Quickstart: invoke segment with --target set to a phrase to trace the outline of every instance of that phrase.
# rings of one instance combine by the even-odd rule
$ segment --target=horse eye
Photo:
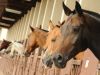
[[[80,26],[75,26],[73,29],[74,32],[79,32],[80,28]]]
[[[56,41],[56,40],[55,38],[50,41],[54,42]]]

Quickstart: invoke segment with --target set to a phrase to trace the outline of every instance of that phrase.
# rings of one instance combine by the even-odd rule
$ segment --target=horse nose
[[[52,67],[53,62],[52,62],[51,58],[50,58],[46,57],[48,58],[43,58],[42,61],[44,65],[48,67]]]
[[[27,57],[31,56],[30,55],[30,53],[26,52],[23,54]]]
[[[57,54],[54,58],[55,61],[59,63],[62,63],[63,61],[63,56],[59,54]]]

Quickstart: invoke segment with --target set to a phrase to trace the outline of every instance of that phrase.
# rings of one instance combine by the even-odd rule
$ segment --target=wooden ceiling
[[[9,28],[16,22],[25,14],[28,13],[26,12],[32,8],[30,7],[35,7],[37,1],[41,2],[40,1],[42,0],[0,0],[0,27],[4,27]]]

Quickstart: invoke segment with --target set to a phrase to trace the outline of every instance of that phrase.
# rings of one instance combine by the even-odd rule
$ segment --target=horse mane
[[[41,29],[42,31],[49,32],[47,30]]]
[[[84,12],[94,16],[98,18],[100,18],[100,14],[95,12],[83,9]]]

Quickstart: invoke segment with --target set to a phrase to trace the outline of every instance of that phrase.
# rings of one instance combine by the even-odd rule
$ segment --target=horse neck
[[[100,18],[98,18],[93,15],[86,13],[86,19],[85,17],[86,21],[85,19],[86,23],[85,25],[92,34],[95,33],[95,34],[100,33]]]
[[[96,57],[100,60],[100,54],[99,56],[100,51],[99,53],[100,47],[100,38],[99,40],[100,36],[100,18],[98,18],[92,15],[90,15],[87,17],[88,25],[88,32],[83,36],[86,36],[86,38],[88,42],[88,48],[93,52]]]
[[[98,18],[100,18],[100,14],[95,12],[83,9],[83,12],[90,14]]]
[[[37,43],[39,47],[43,48],[44,44],[45,46],[47,36],[47,32],[43,31],[39,32],[38,31],[36,35],[37,37]]]

